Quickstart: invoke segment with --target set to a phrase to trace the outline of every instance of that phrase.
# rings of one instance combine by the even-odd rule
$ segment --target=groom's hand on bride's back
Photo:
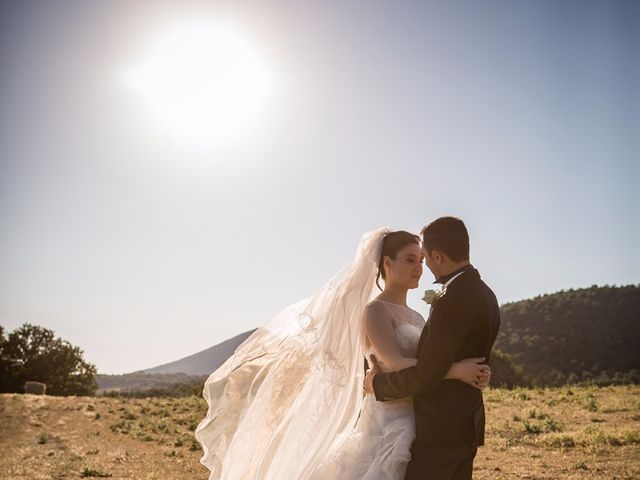
[[[370,358],[371,368],[367,372],[365,377],[364,384],[364,389],[365,395],[374,393],[373,386],[373,379],[376,374],[380,372],[380,368],[378,364],[377,358],[373,354]]]

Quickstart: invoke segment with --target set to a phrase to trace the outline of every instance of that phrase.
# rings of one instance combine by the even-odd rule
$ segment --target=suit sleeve
[[[472,325],[472,313],[470,307],[464,304],[464,300],[457,298],[453,294],[444,296],[435,306],[429,321],[429,332],[418,353],[417,365],[395,372],[379,373],[374,376],[373,387],[377,401],[384,401],[424,394],[438,387],[443,380],[451,365],[455,362],[457,353],[462,343],[469,333]]]

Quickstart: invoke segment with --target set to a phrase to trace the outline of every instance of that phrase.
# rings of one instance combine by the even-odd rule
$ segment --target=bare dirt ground
[[[62,397],[2,394],[0,398],[0,479],[43,479],[109,477],[120,479],[206,479],[208,470],[198,462],[202,452],[198,443],[192,444],[193,431],[207,409],[203,399],[124,399],[81,397]]]
[[[204,400],[199,398],[149,399],[124,399],[95,397],[61,397],[3,394],[0,398],[0,479],[43,479],[109,477],[117,479],[207,479],[209,473],[199,462],[201,451],[192,432],[207,410]],[[474,478],[480,480],[525,479],[640,479],[640,386],[602,388],[517,389],[513,390],[492,389],[484,393],[488,418],[486,446],[480,449],[475,464]]]

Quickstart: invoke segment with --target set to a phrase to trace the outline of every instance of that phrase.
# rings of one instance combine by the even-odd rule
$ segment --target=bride
[[[392,231],[384,228],[363,235],[353,260],[312,296],[286,308],[248,338],[223,365],[211,374],[205,383],[203,394],[209,406],[207,414],[194,432],[204,451],[201,461],[211,472],[209,479],[238,480],[326,480],[339,478],[349,480],[401,480],[404,476],[415,434],[412,398],[382,403],[363,393],[364,359],[375,355],[383,371],[403,369],[416,364],[418,340],[425,321],[419,313],[406,306],[407,290],[417,287],[423,271],[419,237],[404,231]],[[477,359],[469,359],[452,365],[445,378],[454,378],[480,388],[475,381],[482,371]],[[384,289],[377,297],[374,290],[382,276]]]

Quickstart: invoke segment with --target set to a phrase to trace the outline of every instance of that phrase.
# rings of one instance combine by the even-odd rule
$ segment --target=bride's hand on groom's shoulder
[[[365,395],[372,394],[374,393],[373,386],[373,379],[376,374],[380,372],[380,368],[377,361],[376,357],[372,354],[370,358],[371,364],[371,368],[367,371],[364,382],[364,391]]]

